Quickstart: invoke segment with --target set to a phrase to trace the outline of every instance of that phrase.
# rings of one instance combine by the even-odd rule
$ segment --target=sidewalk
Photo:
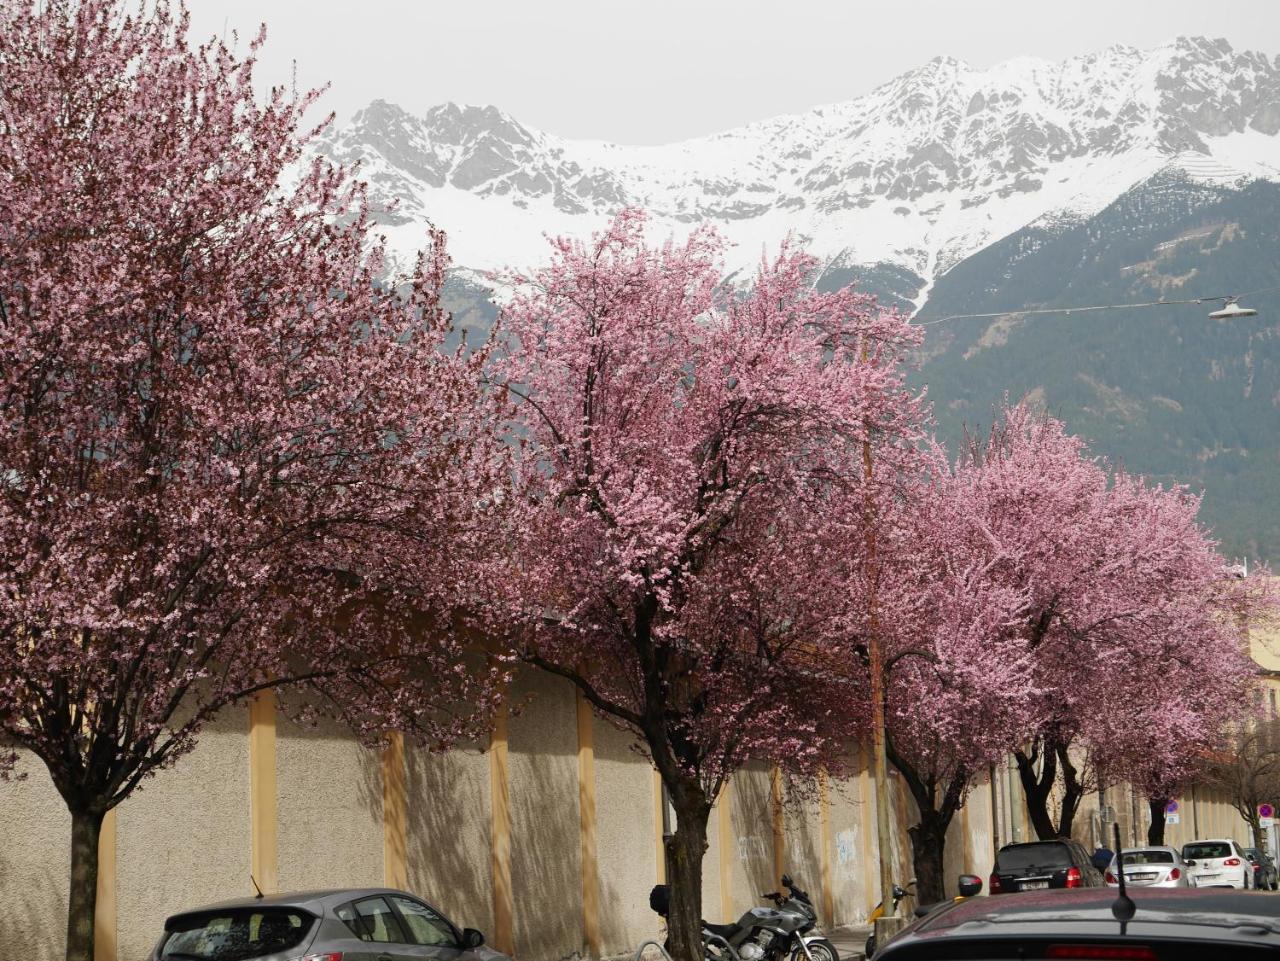
[[[863,957],[863,947],[871,929],[866,926],[843,926],[827,930],[826,935],[836,948],[839,955],[840,961],[860,961]]]

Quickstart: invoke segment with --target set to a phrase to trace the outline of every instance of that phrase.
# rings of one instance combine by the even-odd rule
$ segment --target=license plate
[[[1020,890],[1029,890],[1046,889],[1050,886],[1048,881],[1030,881],[1026,882],[1022,882],[1020,886]]]
[[[1134,874],[1128,876],[1128,880],[1139,882],[1147,882],[1154,881],[1158,875],[1154,874]]]

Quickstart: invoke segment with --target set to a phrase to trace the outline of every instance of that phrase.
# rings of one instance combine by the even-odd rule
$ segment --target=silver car
[[[1149,846],[1138,848],[1126,848],[1122,851],[1126,885],[1168,888],[1184,888],[1190,886],[1188,866],[1175,848],[1164,846]],[[1113,858],[1104,875],[1107,886],[1118,887],[1118,858]]]
[[[238,900],[178,913],[166,919],[165,930],[148,961],[427,961],[510,961],[507,956],[484,946],[484,935],[473,929],[461,930],[427,903],[407,892],[382,887],[313,892]]]

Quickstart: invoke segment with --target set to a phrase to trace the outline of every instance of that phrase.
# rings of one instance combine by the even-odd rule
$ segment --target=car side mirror
[[[481,931],[471,928],[466,928],[463,933],[462,940],[462,947],[469,950],[477,948],[485,944],[485,937]]]
[[[793,881],[790,875],[784,873],[781,877],[781,885],[789,889],[794,888]]]
[[[958,888],[960,896],[967,898],[976,896],[982,892],[983,888],[983,881],[979,876],[967,874],[962,874],[958,880]]]

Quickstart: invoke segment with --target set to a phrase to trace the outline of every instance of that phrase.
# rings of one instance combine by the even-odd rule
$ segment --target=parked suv
[[[1268,890],[1275,891],[1280,887],[1276,864],[1267,853],[1251,846],[1243,849],[1253,868],[1254,887],[1260,890]]]
[[[1192,884],[1198,887],[1221,886],[1249,889],[1253,887],[1253,868],[1240,845],[1232,839],[1200,839],[1185,844],[1182,849],[1182,856],[1190,868]]]
[[[1071,839],[1064,839],[1007,844],[999,850],[989,884],[989,894],[995,894],[1054,888],[1091,888],[1104,886],[1102,875],[1093,865],[1090,857],[1082,845]]]
[[[176,914],[166,919],[165,930],[148,961],[393,961],[509,961],[506,956],[483,946],[484,938],[477,930],[460,930],[428,904],[403,891],[388,889],[347,889],[239,900]]]

